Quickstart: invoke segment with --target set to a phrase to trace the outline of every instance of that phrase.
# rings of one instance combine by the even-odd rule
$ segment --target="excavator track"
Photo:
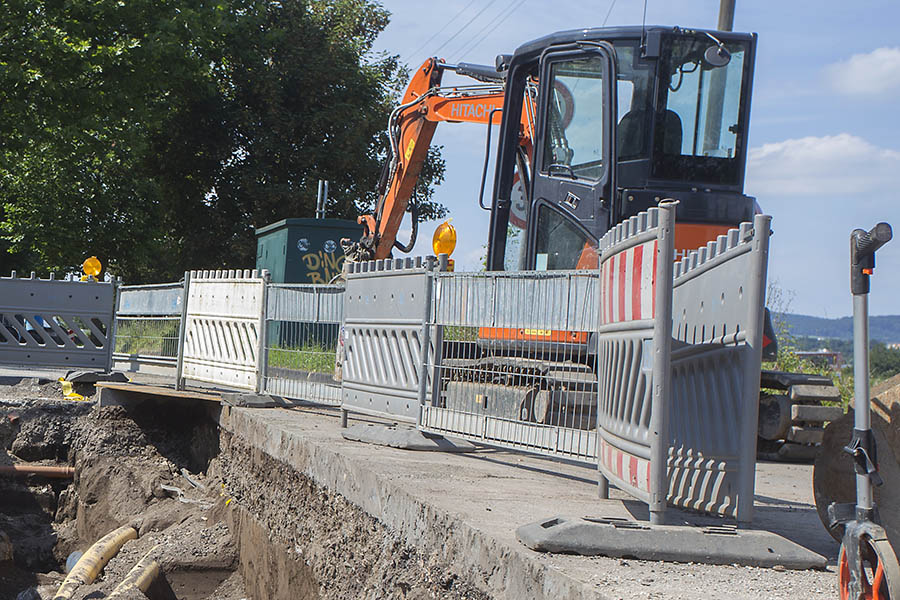
[[[793,462],[808,462],[814,459],[822,443],[826,424],[842,417],[844,412],[840,404],[840,393],[829,377],[820,375],[763,370],[761,376],[761,392],[760,397],[758,455],[759,459]]]

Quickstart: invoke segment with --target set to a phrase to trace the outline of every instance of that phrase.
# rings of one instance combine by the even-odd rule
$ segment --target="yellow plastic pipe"
[[[160,574],[160,568],[158,562],[151,557],[159,547],[159,545],[155,546],[141,558],[107,598],[107,600],[123,597],[128,590],[137,589],[143,592],[147,592],[150,586]]]
[[[77,589],[82,585],[92,583],[101,570],[126,542],[138,537],[137,530],[130,526],[123,526],[106,535],[92,545],[78,561],[66,577],[54,596],[54,600],[70,600]]]

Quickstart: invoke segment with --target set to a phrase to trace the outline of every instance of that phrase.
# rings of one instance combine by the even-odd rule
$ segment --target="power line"
[[[504,16],[517,10],[526,0],[513,0],[496,15],[480,30],[467,42],[460,47],[455,54],[459,57],[455,62],[459,62],[465,55],[470,53],[482,43],[486,38],[485,33],[496,25]]]
[[[452,23],[479,0],[471,0],[465,7],[458,11],[456,15],[446,22],[443,27],[442,27],[420,46],[413,51],[407,54],[403,61],[404,62],[408,62],[409,58],[415,58],[418,53],[426,47]]]
[[[490,2],[470,19],[467,23],[436,49],[434,52],[435,55],[448,44],[466,29],[470,25],[496,2],[496,0],[490,0]]]
[[[612,1],[609,8],[607,13],[602,23],[601,27],[605,26],[607,22],[616,3],[616,0],[612,0]]]

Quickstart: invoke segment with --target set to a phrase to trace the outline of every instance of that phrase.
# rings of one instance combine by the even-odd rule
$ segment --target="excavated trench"
[[[51,599],[65,576],[67,558],[122,525],[133,525],[139,537],[126,543],[93,583],[80,587],[73,598],[106,598],[136,562],[149,553],[159,562],[165,582],[179,600],[405,598],[479,599],[488,597],[451,567],[423,554],[359,508],[217,426],[217,405],[166,400],[147,401],[127,408],[61,400],[56,383],[25,380],[13,386],[0,386],[0,464],[74,465],[74,479],[50,479],[39,476],[15,477],[0,475],[0,600]],[[155,597],[138,593],[128,598]],[[89,396],[94,388],[79,390]]]

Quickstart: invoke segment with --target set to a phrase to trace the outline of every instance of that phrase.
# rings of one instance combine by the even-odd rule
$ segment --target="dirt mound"
[[[875,501],[879,511],[881,523],[887,531],[892,545],[900,549],[900,496],[900,374],[874,387],[871,392],[872,424],[877,446],[879,472],[885,484],[875,488]],[[852,437],[854,414],[852,408],[847,415],[827,426],[820,454],[815,461],[814,480],[814,490],[817,509],[820,517],[827,528],[827,507],[832,503],[854,503],[856,495],[853,460],[843,449]]]

